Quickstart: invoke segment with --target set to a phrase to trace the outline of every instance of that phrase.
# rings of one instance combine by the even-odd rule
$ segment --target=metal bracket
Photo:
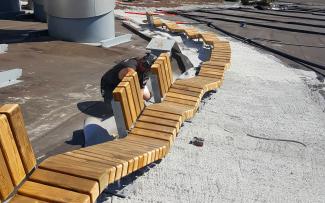
[[[163,96],[160,94],[160,90],[157,76],[158,75],[152,74],[151,73],[150,78],[152,89],[153,95],[155,103],[159,103],[162,101],[161,97]]]
[[[127,132],[125,123],[122,110],[121,103],[116,101],[115,102],[113,98],[111,101],[111,103],[113,112],[117,128],[119,136],[119,137],[123,137],[127,136]]]
[[[16,84],[23,81],[20,80],[16,80],[22,76],[22,69],[11,69],[13,70],[4,71],[0,71],[0,88],[15,84]]]

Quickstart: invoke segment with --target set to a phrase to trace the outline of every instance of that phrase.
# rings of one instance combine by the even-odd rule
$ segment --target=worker
[[[110,70],[106,72],[103,76],[101,80],[101,93],[104,98],[105,103],[109,105],[112,99],[112,93],[113,91],[125,76],[129,73],[137,72],[139,79],[140,86],[141,90],[141,94],[144,100],[148,101],[151,97],[151,93],[147,87],[146,84],[149,78],[149,73],[151,69],[151,65],[153,64],[157,57],[155,55],[148,53],[143,58],[139,57],[127,59],[122,61],[116,65]]]

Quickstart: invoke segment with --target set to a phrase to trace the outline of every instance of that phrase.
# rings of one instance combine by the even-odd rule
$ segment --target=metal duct
[[[97,42],[115,37],[115,22],[114,16],[115,0],[46,0],[46,7],[48,18],[48,26],[49,34],[54,37],[60,39],[70,41],[90,43]]]

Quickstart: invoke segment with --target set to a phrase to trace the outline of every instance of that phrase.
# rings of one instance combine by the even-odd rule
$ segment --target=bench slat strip
[[[40,169],[36,169],[30,178],[31,181],[43,184],[68,190],[84,194],[89,195],[91,199],[91,202],[96,202],[96,200],[99,195],[99,186],[97,182],[97,181],[86,179],[64,174],[46,170]]]
[[[0,150],[0,200],[4,200],[14,191],[14,187],[11,179],[9,171],[7,167],[6,162],[1,149]]]
[[[24,166],[26,174],[30,172],[36,165],[36,159],[33,151],[32,146],[29,140],[25,126],[23,116],[21,112],[21,110],[18,104],[6,104],[0,107],[0,113],[2,113],[6,115],[8,120],[11,127],[12,132],[17,145],[18,150]]]
[[[22,195],[16,194],[10,201],[10,203],[46,203],[46,201],[44,201],[36,199]]]
[[[67,190],[50,186],[45,185],[38,183],[30,181],[26,181],[18,191],[18,194],[26,195],[27,196],[38,199],[51,202],[58,202],[67,203],[65,202],[74,203],[90,203],[90,197],[87,195]]]
[[[105,168],[103,165],[94,163],[90,164],[86,161],[77,159],[69,158],[68,156],[62,155],[58,155],[56,156],[50,157],[40,164],[39,168],[50,170],[55,172],[62,173],[82,178],[85,178],[97,181],[99,184],[100,192],[101,192],[105,189],[108,184],[110,175],[114,175],[115,178],[115,170],[109,171],[106,166]]]
[[[25,172],[15,141],[12,133],[10,127],[9,123],[5,115],[1,114],[0,115],[0,148],[6,161],[9,171],[11,177],[14,185],[18,186],[25,177],[26,176]]]

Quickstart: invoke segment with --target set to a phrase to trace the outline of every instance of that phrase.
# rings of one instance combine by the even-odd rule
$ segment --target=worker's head
[[[148,53],[142,58],[141,59],[141,67],[139,67],[141,72],[149,72],[151,69],[151,67],[157,58],[158,57],[153,54],[149,53]]]

